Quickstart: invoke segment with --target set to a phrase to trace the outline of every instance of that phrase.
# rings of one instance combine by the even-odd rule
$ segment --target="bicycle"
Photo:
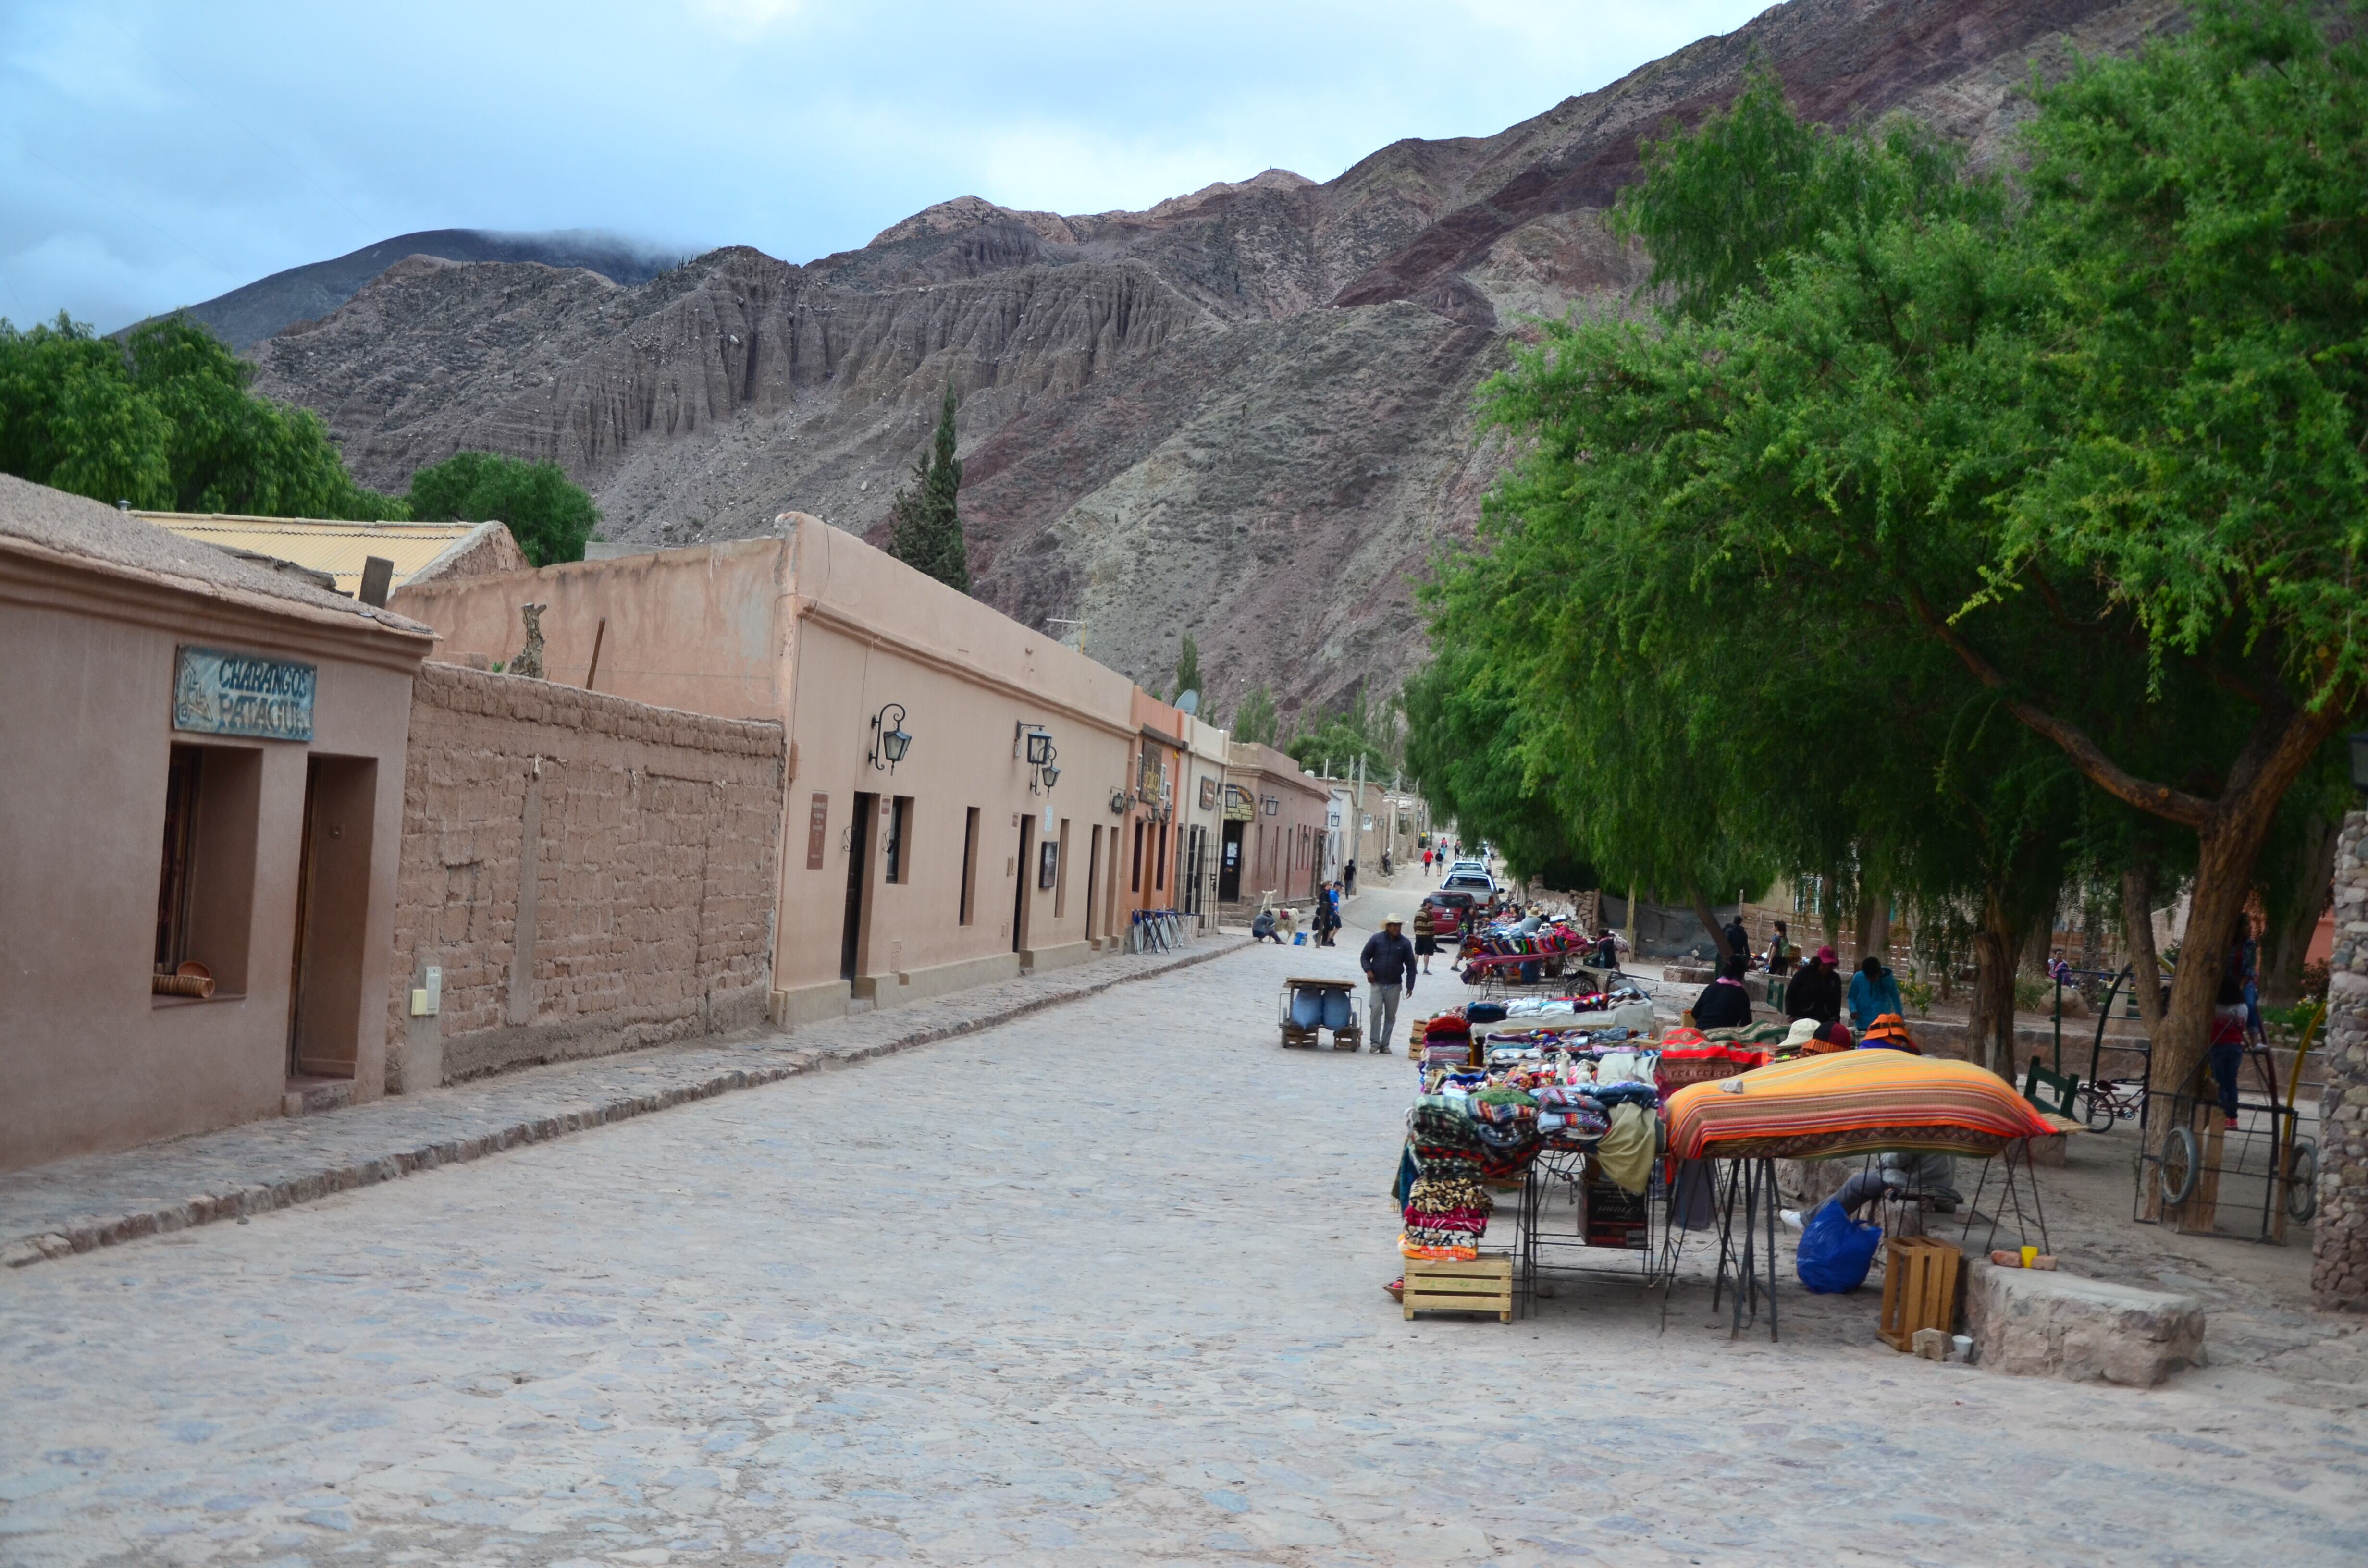
[[[2094,1131],[2109,1131],[2115,1121],[2137,1119],[2145,1106],[2146,1085],[2143,1080],[2108,1080],[2082,1084],[2075,1092],[2075,1102],[2084,1102],[2080,1119]]]

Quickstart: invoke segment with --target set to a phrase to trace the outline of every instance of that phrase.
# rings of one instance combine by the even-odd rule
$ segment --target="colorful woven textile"
[[[1988,1157],[2012,1141],[2048,1134],[2052,1130],[2002,1078],[1970,1063],[1918,1058],[1882,1050],[1808,1058],[1678,1090],[1667,1102],[1670,1153],[1680,1158],[1824,1157],[1885,1149],[1920,1150]]]

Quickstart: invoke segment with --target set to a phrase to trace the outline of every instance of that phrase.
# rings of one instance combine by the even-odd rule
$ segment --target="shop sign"
[[[1257,813],[1255,799],[1249,791],[1236,785],[1226,784],[1224,820],[1247,822],[1254,820]]]
[[[1213,810],[1217,803],[1218,780],[1212,777],[1203,777],[1200,781],[1200,806],[1201,810]]]
[[[174,729],[188,732],[302,742],[311,742],[317,670],[314,665],[181,644],[177,649],[172,722]]]

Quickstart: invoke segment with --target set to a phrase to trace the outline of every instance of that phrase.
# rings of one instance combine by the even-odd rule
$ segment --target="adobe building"
[[[814,518],[793,512],[780,517],[781,536],[403,586],[390,602],[443,635],[439,657],[506,665],[524,650],[523,607],[538,605],[546,679],[704,715],[779,722],[789,738],[768,1012],[785,1025],[915,999],[1076,960],[1124,935],[1126,832],[1141,760],[1130,680]]]
[[[1219,900],[1246,911],[1257,908],[1270,893],[1277,903],[1311,902],[1321,877],[1329,801],[1327,790],[1286,754],[1266,744],[1235,742],[1228,749],[1219,874]]]
[[[320,585],[350,597],[364,597],[364,574],[372,557],[387,562],[388,589],[416,581],[529,568],[530,563],[505,525],[497,521],[424,523],[356,521],[133,510],[133,516],[185,537],[253,562],[327,579]]]
[[[0,734],[10,822],[0,840],[0,1001],[8,1022],[0,1031],[0,1168],[12,1169],[273,1115],[317,1082],[363,1100],[383,1092],[390,936],[413,678],[433,641],[427,628],[218,552],[99,504],[0,475],[0,662],[11,675]]]

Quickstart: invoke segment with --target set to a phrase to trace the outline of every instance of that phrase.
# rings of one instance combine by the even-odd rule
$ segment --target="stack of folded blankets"
[[[1401,1253],[1407,1257],[1446,1261],[1470,1261],[1477,1256],[1477,1245],[1493,1210],[1493,1200],[1482,1178],[1483,1142],[1478,1125],[1467,1109],[1468,1101],[1459,1096],[1424,1096],[1409,1110],[1406,1164],[1414,1175],[1403,1189],[1405,1228],[1400,1239]]]
[[[1425,1027],[1420,1059],[1424,1066],[1440,1065],[1453,1067],[1467,1066],[1471,1059],[1471,1031],[1463,1008],[1450,1009],[1429,1019]]]
[[[1524,1174],[1535,1156],[1539,1142],[1538,1117],[1539,1102],[1531,1093],[1518,1087],[1502,1085],[1481,1089],[1470,1097],[1471,1112],[1482,1144],[1481,1173],[1486,1181],[1508,1181]]]
[[[1599,1142],[1610,1126],[1607,1108],[1594,1096],[1592,1085],[1545,1085],[1533,1091],[1538,1103],[1537,1126],[1542,1140],[1549,1148],[1587,1150]]]

